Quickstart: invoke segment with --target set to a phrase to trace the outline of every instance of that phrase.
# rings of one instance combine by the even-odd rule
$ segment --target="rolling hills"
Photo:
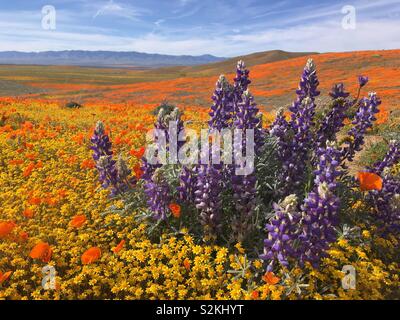
[[[381,51],[367,51],[336,53],[289,53],[281,51],[272,51],[254,54],[199,66],[186,66],[139,70],[116,68],[95,68],[67,66],[0,66],[0,96],[20,95],[35,99],[51,99],[63,101],[75,100],[81,103],[91,104],[100,101],[112,103],[129,103],[133,105],[137,102],[155,104],[165,99],[181,106],[187,105],[205,107],[210,107],[212,91],[219,74],[225,73],[231,80],[234,76],[236,60],[243,59],[250,68],[251,90],[260,106],[268,110],[287,105],[294,99],[294,92],[297,87],[302,69],[308,57],[313,58],[317,65],[322,96],[326,96],[334,83],[343,82],[351,93],[355,93],[358,85],[357,76],[361,74],[369,76],[370,80],[363,94],[375,90],[382,98],[384,107],[388,109],[399,109],[398,103],[400,96],[400,50],[383,50]],[[1,86],[2,81],[8,86]],[[13,82],[16,88],[13,92]]]

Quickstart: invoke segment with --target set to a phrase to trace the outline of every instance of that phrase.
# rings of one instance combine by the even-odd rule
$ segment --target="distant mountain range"
[[[66,51],[25,52],[12,51],[0,52],[0,64],[42,65],[70,65],[79,66],[102,67],[133,67],[140,68],[174,66],[191,66],[223,61],[227,58],[217,57],[210,55],[204,55],[198,56],[184,55],[176,56],[172,55],[154,54],[135,52],[94,51],[72,50]]]

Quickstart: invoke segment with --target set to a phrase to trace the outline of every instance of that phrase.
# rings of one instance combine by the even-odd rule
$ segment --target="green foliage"
[[[360,164],[364,167],[372,166],[374,163],[382,159],[383,159],[389,148],[387,143],[384,141],[380,141],[374,143],[369,147],[365,149],[365,150],[361,155]]]
[[[167,115],[171,113],[176,107],[168,102],[169,101],[164,100],[160,105],[153,109],[153,111],[151,113],[156,116],[158,115],[161,109],[164,109],[164,113]]]

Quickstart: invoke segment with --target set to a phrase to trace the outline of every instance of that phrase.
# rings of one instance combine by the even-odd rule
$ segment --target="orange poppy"
[[[23,212],[24,217],[29,218],[33,218],[34,216],[34,211],[32,209],[28,208],[26,208]]]
[[[137,179],[140,179],[144,172],[143,171],[141,168],[141,167],[139,164],[137,165],[133,168],[133,170]]]
[[[13,231],[16,226],[17,225],[13,222],[9,222],[11,221],[7,222],[0,222],[0,239],[5,238]]]
[[[0,270],[0,285],[10,278],[11,274],[12,276],[12,271],[5,272],[4,275]]]
[[[13,159],[15,160],[10,160],[9,163],[11,165],[18,165],[23,163],[25,162],[21,159]]]
[[[259,292],[256,290],[254,290],[251,295],[253,299],[258,299],[259,297]]]
[[[35,167],[35,165],[32,161],[25,169],[23,172],[23,177],[27,177],[31,175],[32,172]]]
[[[266,272],[264,276],[263,275],[262,280],[268,284],[273,285],[277,284],[280,280],[280,278],[275,276],[273,272]]]
[[[145,152],[145,148],[143,147],[142,147],[138,149],[134,149],[130,150],[129,154],[139,159],[142,158]]]
[[[115,253],[116,253],[120,252],[123,248],[125,244],[125,240],[121,240],[119,244],[111,250]]]
[[[185,269],[189,271],[190,269],[190,265],[191,265],[189,260],[187,259],[185,259],[183,263],[183,264],[185,268]]]
[[[172,214],[175,218],[179,218],[181,214],[181,208],[178,204],[174,203],[172,203],[169,205],[170,211],[171,209]]]
[[[360,190],[363,191],[377,190],[379,191],[381,190],[383,185],[383,181],[381,177],[378,175],[374,173],[366,172],[359,172],[358,174],[358,178],[360,185]]]
[[[87,265],[85,264],[90,264],[98,260],[101,256],[101,252],[100,248],[96,247],[93,247],[85,251],[81,257],[81,260],[82,264]]]
[[[83,225],[86,221],[86,216],[84,215],[76,215],[72,220],[71,219],[70,226],[74,228],[79,228],[83,226]]]
[[[40,198],[36,197],[32,197],[28,199],[28,203],[32,205],[38,205],[43,201]]]
[[[95,164],[93,160],[89,159],[86,159],[82,161],[81,166],[80,164],[81,169],[93,169],[95,166]]]
[[[19,240],[22,241],[27,241],[29,237],[28,233],[23,231],[21,232],[20,232],[19,236]]]
[[[52,256],[52,250],[49,244],[44,242],[40,242],[32,249],[29,256],[33,259],[36,259],[41,260],[41,261],[46,263],[50,261]]]

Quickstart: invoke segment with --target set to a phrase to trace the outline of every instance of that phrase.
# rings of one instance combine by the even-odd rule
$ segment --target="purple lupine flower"
[[[141,169],[143,173],[141,177],[144,181],[149,182],[150,182],[153,175],[156,170],[162,166],[162,164],[158,163],[154,164],[150,163],[149,162],[146,157],[147,156],[143,156],[142,161]],[[157,116],[157,119],[154,125],[155,130],[156,129],[163,130],[167,136],[168,130],[168,126],[164,123],[165,112],[164,108],[161,108]]]
[[[283,154],[287,157],[282,159],[283,166],[280,175],[280,180],[284,183],[278,192],[283,196],[294,193],[300,190],[299,186],[303,183],[307,162],[310,156],[309,151],[313,142],[311,129],[314,124],[313,119],[315,112],[315,105],[311,98],[307,97],[302,100],[301,105],[297,111],[296,116],[292,116],[292,119],[290,123],[290,135],[286,137],[288,146],[288,151],[278,151],[282,156]]]
[[[309,156],[309,151],[313,143],[311,127],[315,126],[313,120],[315,113],[315,99],[320,93],[317,89],[319,83],[317,77],[315,64],[312,59],[309,59],[303,71],[297,92],[297,99],[289,109],[292,113],[290,122],[288,124],[282,114],[272,126],[271,135],[278,137],[278,154],[283,165],[280,175],[281,186],[278,191],[281,196],[286,196],[300,190],[299,186],[303,183],[306,166]]]
[[[385,231],[392,232],[400,233],[400,177],[390,174],[389,170],[385,169],[383,176],[383,184],[381,190],[373,190],[369,192],[368,199],[377,210],[377,219],[381,222],[384,227]]]
[[[242,241],[249,232],[250,228],[250,224],[249,223],[255,206],[256,190],[256,177],[254,172],[244,175],[239,175],[232,171],[232,177],[231,179],[233,191],[233,197],[238,214],[232,223],[236,239]],[[257,155],[263,144],[264,140],[264,133],[260,117],[258,115],[258,109],[251,94],[246,90],[243,94],[242,101],[238,105],[234,123],[235,128],[243,130],[241,138],[235,137],[234,142],[234,149],[237,151],[242,150],[240,151],[246,150],[247,146],[246,138],[247,130],[251,130],[254,134],[254,154]],[[235,167],[239,167],[244,164],[235,163]],[[236,156],[235,161],[238,159]]]
[[[95,162],[98,161],[101,156],[112,156],[113,152],[112,151],[112,143],[111,143],[107,134],[105,134],[105,130],[104,125],[100,120],[96,124],[95,131],[94,129],[94,134],[91,139],[92,145],[90,148],[93,152],[93,158]]]
[[[298,206],[298,200],[296,195],[288,195],[282,202],[273,204],[273,208],[275,212],[275,216],[271,218],[267,225],[266,224],[267,237],[264,241],[264,251],[260,258],[267,262],[267,271],[272,271],[276,263],[278,263],[285,267],[289,267],[289,260],[292,258],[296,258],[297,254],[297,250],[295,247],[295,243],[298,236],[298,225],[301,217],[298,211],[297,204]]]
[[[216,84],[216,88],[212,97],[213,101],[211,108],[209,124],[209,128],[219,130],[230,127],[232,124],[232,120],[234,109],[233,93],[233,89],[224,75],[221,75],[218,80]]]
[[[343,160],[353,161],[356,152],[361,150],[364,143],[364,136],[368,129],[372,127],[373,123],[376,119],[375,114],[379,112],[378,106],[382,103],[379,98],[375,93],[370,93],[368,98],[364,98],[359,101],[359,108],[354,119],[352,123],[354,126],[348,131],[349,138],[346,142],[347,145],[342,149],[343,156]]]
[[[321,258],[326,256],[326,251],[331,243],[336,240],[336,233],[335,229],[339,223],[339,219],[338,215],[340,207],[340,200],[335,194],[337,184],[336,179],[341,173],[338,169],[341,158],[341,152],[328,142],[327,147],[323,149],[318,149],[319,159],[318,169],[315,172],[315,186],[313,191],[309,193],[302,207],[301,234],[299,237],[300,242],[299,251],[299,261],[302,266],[305,262],[309,262],[315,267],[317,267]]]
[[[370,190],[368,199],[372,202],[372,206],[377,209],[377,217],[387,230],[393,232],[400,232],[400,177],[396,176],[391,173],[391,168],[400,162],[400,141],[390,141],[389,150],[382,161],[377,162],[368,170],[379,175],[383,178],[382,190]]]
[[[195,193],[197,181],[196,173],[197,171],[197,167],[195,167],[191,169],[185,166],[183,166],[181,173],[179,177],[180,184],[177,188],[177,190],[179,194],[179,198],[182,202],[189,203],[193,203],[195,199]]]
[[[381,161],[376,162],[373,166],[372,171],[373,172],[379,175],[383,172],[385,168],[389,168],[400,162],[400,141],[392,140],[389,145],[389,149],[383,160]]]
[[[358,81],[361,89],[363,87],[368,83],[369,79],[367,76],[360,75],[358,78]]]
[[[169,205],[171,201],[170,191],[168,185],[164,180],[160,171],[160,169],[156,169],[150,181],[145,184],[145,193],[147,197],[147,203],[149,207],[153,214],[153,218],[156,220],[166,220],[169,209]]]
[[[330,90],[329,94],[333,99],[343,98],[345,98],[349,97],[350,93],[345,91],[345,88],[343,83],[338,83],[333,86],[331,92]]]
[[[200,165],[199,169],[195,195],[196,208],[200,211],[200,220],[204,228],[205,236],[215,240],[221,227],[221,221],[222,201],[221,197],[222,189],[222,184],[221,177],[222,177],[220,165]]]
[[[327,141],[332,141],[336,140],[336,136],[339,131],[345,126],[344,121],[346,118],[346,113],[351,106],[352,102],[345,99],[349,96],[349,93],[345,91],[344,86],[341,82],[340,84],[334,85],[330,93],[331,97],[335,99],[333,102],[332,108],[324,118],[318,130],[316,135],[317,143],[317,147],[320,148],[325,146]]]
[[[170,125],[173,132],[177,137],[184,129],[184,124],[181,118],[181,113],[176,107],[170,114],[166,114],[165,109],[161,108],[157,117],[157,120],[153,127],[158,130],[162,130],[165,134],[166,146],[157,146],[160,148],[166,148],[166,152],[170,151],[172,144],[173,143],[176,153],[178,156],[180,148],[184,145],[185,141],[180,141],[179,139],[176,141],[169,141],[171,140],[169,136],[170,132]],[[160,168],[162,165],[161,163],[151,164],[144,155],[142,159],[141,169],[143,173],[141,178],[146,181],[150,181],[152,176],[156,169]]]
[[[136,183],[132,178],[129,178],[130,172],[124,164],[122,159],[117,163],[113,158],[112,145],[107,134],[105,134],[104,125],[101,121],[98,121],[94,130],[94,134],[91,139],[92,144],[91,149],[93,152],[93,158],[96,164],[96,167],[99,173],[99,179],[104,189],[111,188],[111,195],[114,196],[126,191]]]
[[[242,102],[238,103],[237,110],[235,117],[234,124],[234,128],[238,129],[242,129],[244,132],[244,135],[247,129],[253,129],[254,133],[255,153],[257,153],[260,149],[262,147],[265,136],[265,131],[262,127],[262,123],[259,111],[253,97],[247,89],[242,96]]]
[[[309,97],[314,103],[315,98],[321,93],[317,90],[319,83],[316,71],[316,67],[312,59],[308,59],[308,60],[302,74],[299,85],[298,89],[296,90],[297,98],[290,108],[294,116],[297,114],[298,110],[301,106],[302,101],[305,97]]]
[[[233,95],[234,103],[234,112],[238,112],[238,105],[242,100],[242,99],[244,92],[248,90],[248,87],[251,82],[249,79],[249,71],[246,67],[244,62],[241,59],[237,64],[236,71],[236,75],[234,79],[234,86],[233,84],[234,92],[234,97]]]

